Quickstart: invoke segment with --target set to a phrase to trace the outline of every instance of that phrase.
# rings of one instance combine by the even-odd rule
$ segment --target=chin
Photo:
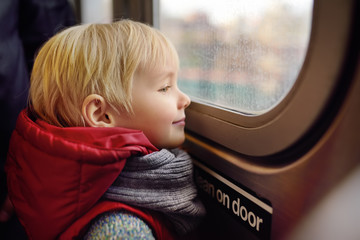
[[[154,145],[159,149],[164,149],[162,148],[170,149],[179,147],[183,144],[185,140],[185,135],[182,139],[171,141],[166,144],[162,144],[158,146]]]

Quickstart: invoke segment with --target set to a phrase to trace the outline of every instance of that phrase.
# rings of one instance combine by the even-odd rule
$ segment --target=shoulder
[[[108,212],[101,215],[93,221],[84,239],[88,240],[93,239],[107,239],[111,237],[111,239],[155,239],[151,229],[142,219],[131,213],[124,211],[114,211],[112,212]]]

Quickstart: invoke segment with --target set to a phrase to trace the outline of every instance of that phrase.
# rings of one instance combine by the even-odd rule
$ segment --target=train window
[[[304,60],[309,40],[311,25],[312,0],[301,0],[297,1],[289,0],[224,1],[210,0],[197,1],[187,0],[176,2],[169,0],[160,0],[160,29],[166,33],[178,49],[181,61],[181,70],[179,76],[179,82],[180,88],[195,100],[231,109],[244,114],[261,114],[270,110],[285,97],[293,86]]]
[[[285,135],[282,140],[276,133],[280,133],[278,127],[269,127],[287,106],[296,92],[297,85],[301,82],[300,75],[306,58],[312,29],[313,1],[309,0],[302,1],[284,0],[229,1],[221,2],[213,0],[195,1],[187,0],[177,4],[169,0],[158,0],[158,22],[154,22],[172,40],[179,53],[181,67],[179,75],[179,87],[191,97],[193,102],[188,111],[187,129],[212,140],[231,149],[246,155],[263,156],[276,153],[290,145],[289,139]],[[279,142],[268,142],[272,138],[279,138]],[[304,133],[295,133],[299,136]]]
[[[343,5],[341,1],[313,0],[266,0],[242,1],[238,0],[218,1],[191,1],[185,0],[178,3],[168,0],[154,0],[154,25],[160,28],[174,43],[179,52],[181,68],[179,75],[179,87],[192,97],[192,103],[187,110],[187,120],[188,140],[191,146],[204,146],[210,140],[210,147],[219,144],[225,147],[225,151],[231,150],[249,156],[262,158],[267,161],[269,155],[277,156],[284,151],[291,150],[299,141],[308,142],[305,138],[315,129],[336,91],[339,80],[336,76],[340,74],[346,54],[346,47],[351,17],[351,4]]]

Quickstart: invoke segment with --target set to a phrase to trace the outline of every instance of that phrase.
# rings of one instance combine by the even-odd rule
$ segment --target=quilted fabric
[[[27,114],[27,110],[23,110],[19,116],[16,127],[11,139],[6,166],[8,181],[9,194],[20,220],[31,239],[53,239],[58,237],[77,220],[91,209],[99,200],[123,169],[127,158],[131,155],[144,155],[157,150],[141,131],[121,128],[101,128],[79,127],[60,128],[48,124],[40,120],[33,121]]]

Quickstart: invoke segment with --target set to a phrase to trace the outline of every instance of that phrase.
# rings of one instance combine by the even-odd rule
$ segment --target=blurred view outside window
[[[167,0],[160,0],[160,12],[159,27],[171,40],[179,52],[181,69],[179,73],[179,87],[195,101],[205,102],[246,114],[257,115],[269,111],[281,101],[288,93],[296,80],[305,58],[310,35],[313,3],[311,0],[201,0],[183,0],[179,1]]]

